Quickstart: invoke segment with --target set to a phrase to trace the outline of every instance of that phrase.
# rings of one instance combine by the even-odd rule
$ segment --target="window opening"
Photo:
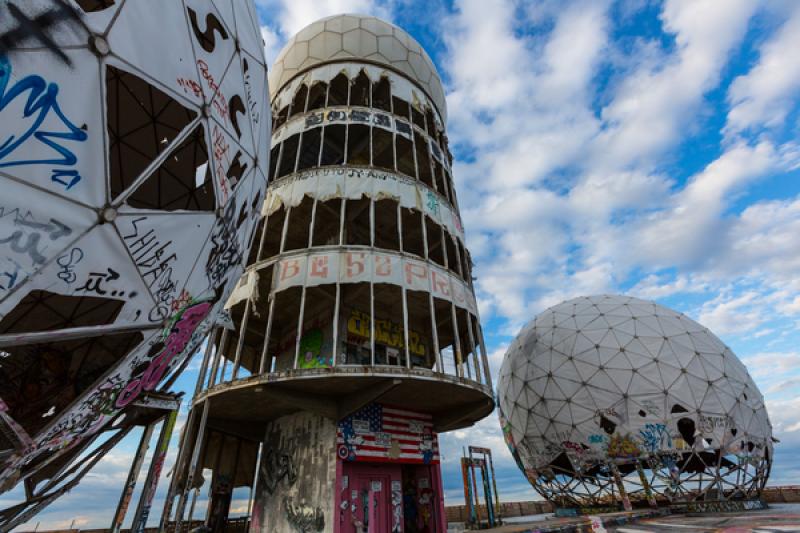
[[[283,148],[279,164],[277,178],[279,178],[294,172],[299,142],[300,135],[299,133],[291,136],[283,142]]]
[[[298,171],[318,166],[321,141],[321,134],[322,128],[317,127],[303,132],[302,137],[300,153],[298,163]]]
[[[346,125],[329,125],[325,127],[323,142],[321,165],[339,165],[344,164]]]
[[[409,120],[411,115],[409,103],[403,99],[392,95],[393,110],[394,114]]]
[[[138,77],[109,65],[106,69],[107,103],[107,128],[109,137],[110,187],[112,197],[116,197],[129,187],[148,165],[161,154],[190,122],[195,119],[196,113],[184,107],[166,94]]]
[[[280,144],[277,144],[271,148],[270,153],[269,179],[270,182],[274,181],[280,152]]]
[[[313,246],[320,246],[339,245],[341,207],[342,200],[337,198],[323,202],[317,202],[314,219]]]
[[[420,257],[424,257],[424,244],[422,230],[421,213],[409,208],[401,208],[402,224],[402,238],[403,251],[407,253],[414,254]]]
[[[348,133],[347,150],[347,160],[348,164],[357,165],[370,165],[370,127],[362,125],[350,125]]]
[[[449,233],[445,232],[445,242],[447,254],[448,268],[462,278],[462,271],[460,257],[457,250],[457,246],[453,237]]]
[[[307,109],[310,111],[323,108],[325,108],[328,85],[324,82],[318,81],[313,83],[309,92]]]
[[[385,76],[381,76],[380,80],[373,85],[372,102],[372,107],[386,111],[391,113],[391,88],[389,79]]]
[[[276,130],[286,123],[288,116],[289,107],[290,106],[286,105],[276,113],[274,121],[273,130]]]
[[[442,239],[442,231],[440,226],[427,216],[425,216],[426,231],[427,235],[428,254],[428,258],[440,265],[444,267],[444,255]]]
[[[411,140],[401,135],[395,135],[397,159],[397,171],[416,179],[415,165],[414,161],[413,144]]]
[[[132,207],[144,209],[171,210],[213,211],[215,206],[212,172],[208,157],[204,128],[200,126],[182,144],[171,153],[157,169],[126,199],[126,203]],[[226,179],[223,175],[219,179]]]
[[[305,107],[308,94],[308,87],[303,83],[298,89],[295,95],[290,108],[289,114],[289,118],[296,116],[305,112]]]
[[[452,317],[451,303],[442,299],[434,298],[434,310],[437,323],[437,333],[441,358],[444,372],[451,375],[458,375],[456,364],[456,357],[454,347],[455,341]]]
[[[347,199],[345,207],[345,216],[344,239],[345,244],[370,246],[370,213],[371,199],[364,197],[355,200]]]
[[[339,363],[351,365],[371,365],[371,332],[370,309],[370,283],[347,283],[341,285],[341,291],[339,325],[340,331],[339,337],[341,345]]]
[[[433,178],[430,164],[430,160],[426,142],[422,135],[415,131],[414,133],[415,141],[415,146],[417,161],[419,179],[424,183],[433,189]]]
[[[373,127],[372,132],[373,166],[394,171],[394,150],[393,133],[378,127]]]
[[[432,369],[435,364],[433,333],[433,325],[431,317],[429,296],[428,292],[416,291],[406,291],[407,300],[409,331],[409,348],[412,366],[421,367]]]
[[[267,357],[274,357],[275,371],[285,371],[293,368],[296,349],[296,343],[302,293],[302,287],[292,287],[275,294],[275,304],[273,308],[273,319],[270,337],[267,341]],[[279,271],[276,275],[281,276],[283,272]]]
[[[298,364],[299,369],[325,368],[333,366],[333,321],[336,297],[336,285],[330,284],[312,287],[306,287],[305,305],[299,345]]]
[[[328,107],[340,105],[347,105],[349,81],[347,77],[344,73],[340,73],[330,82],[328,101],[327,105]]]
[[[280,246],[284,223],[286,215],[286,210],[282,204],[280,208],[268,216],[266,224],[266,234],[264,240],[264,245],[261,257],[265,259],[278,255],[280,252]]]
[[[375,365],[406,366],[405,350],[402,289],[396,285],[383,283],[375,283],[373,287],[375,315]]]
[[[314,200],[305,195],[299,205],[292,207],[289,211],[289,220],[283,252],[300,249],[303,249],[308,247],[311,218]]]
[[[370,80],[364,70],[361,70],[353,82],[350,94],[350,106],[359,106],[370,107],[370,91],[371,85]]]
[[[435,139],[438,133],[436,130],[436,122],[431,108],[426,106],[425,118],[426,116],[426,129],[431,138]]]
[[[418,110],[416,106],[412,105],[411,108],[412,116],[412,120],[414,124],[424,131],[426,130],[425,119],[423,113]]]
[[[375,202],[375,247],[394,250],[400,250],[398,228],[398,202],[390,199],[384,199]]]

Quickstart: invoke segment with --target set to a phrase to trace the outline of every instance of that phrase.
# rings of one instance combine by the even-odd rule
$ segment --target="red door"
[[[391,533],[392,515],[391,484],[392,478],[390,474],[383,469],[363,468],[351,468],[348,478],[347,488],[343,489],[341,497],[342,505],[341,509],[342,525],[341,533]]]

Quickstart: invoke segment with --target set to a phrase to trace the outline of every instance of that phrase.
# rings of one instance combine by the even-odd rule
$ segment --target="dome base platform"
[[[490,414],[494,407],[491,389],[471,381],[445,375],[422,369],[359,367],[338,367],[321,369],[294,370],[260,375],[221,384],[212,387],[196,398],[193,405],[199,405],[209,398],[209,421],[213,426],[222,423],[232,430],[242,422],[258,424],[303,410],[314,412],[338,421],[373,401],[413,411],[432,414],[435,431],[442,432],[468,427]],[[245,426],[233,433],[247,431]]]

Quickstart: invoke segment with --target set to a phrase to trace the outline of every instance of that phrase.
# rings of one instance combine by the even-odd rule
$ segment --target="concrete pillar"
[[[302,412],[279,418],[267,424],[261,464],[259,470],[250,532],[273,533],[294,533],[301,531],[333,533],[336,514],[334,486],[336,482],[336,425],[332,420],[310,412]]]

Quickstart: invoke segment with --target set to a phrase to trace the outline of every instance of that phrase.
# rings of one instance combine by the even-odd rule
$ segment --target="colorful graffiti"
[[[658,423],[649,423],[639,430],[639,439],[642,446],[647,452],[655,452],[661,450],[672,449],[672,439],[664,424]]]
[[[306,332],[300,340],[300,353],[298,365],[301,368],[323,368],[332,366],[332,355],[323,355],[323,341],[324,337],[321,329],[316,328]]]
[[[198,326],[206,318],[213,304],[209,302],[201,302],[187,307],[181,312],[174,316],[172,320],[174,325],[169,328],[169,332],[162,342],[157,343],[151,347],[151,353],[155,352],[159,353],[151,361],[148,367],[143,371],[141,375],[129,381],[117,398],[115,404],[117,408],[123,408],[140,396],[142,392],[153,390],[166,373],[174,359],[184,351]]]
[[[608,443],[607,452],[608,456],[617,459],[622,459],[635,458],[639,456],[641,452],[635,440],[629,434],[623,435],[616,434],[611,436]]]
[[[402,325],[389,320],[375,319],[375,343],[389,347],[399,349],[405,349],[404,332]],[[369,339],[371,326],[370,315],[356,309],[353,309],[348,319],[347,326],[348,333],[360,338]],[[420,333],[409,329],[409,350],[411,354],[423,357],[426,352],[426,346],[421,340]]]

